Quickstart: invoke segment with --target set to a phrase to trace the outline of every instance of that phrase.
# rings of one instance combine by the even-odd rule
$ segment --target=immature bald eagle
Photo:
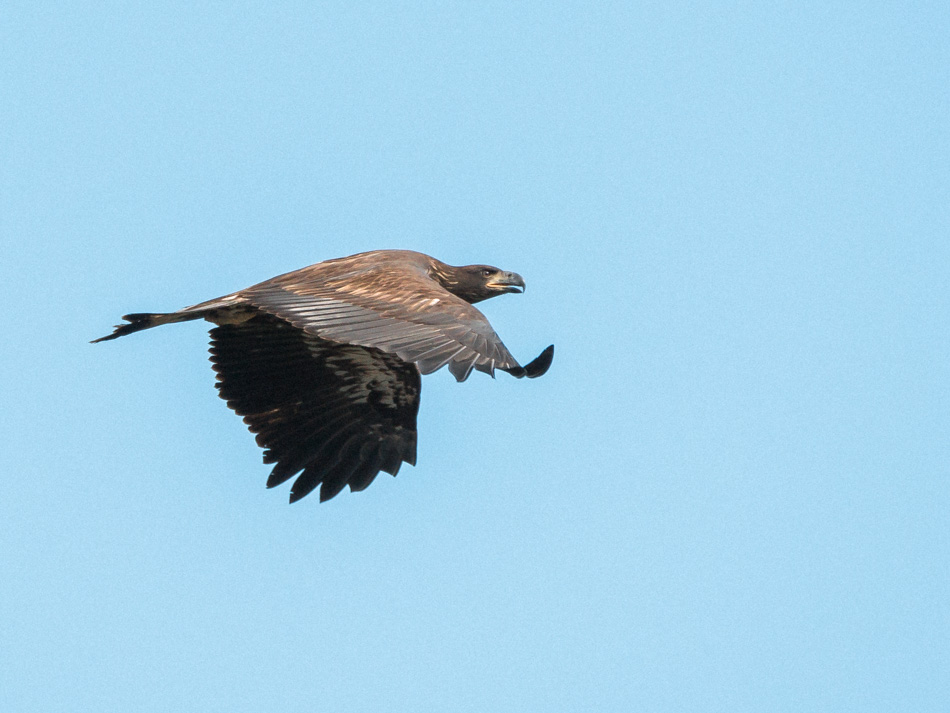
[[[458,381],[465,381],[473,368],[493,375],[495,367],[520,378],[541,376],[553,360],[553,344],[524,368],[515,360],[474,303],[508,292],[522,292],[525,284],[520,275],[485,265],[453,267],[418,252],[385,249],[327,261],[267,280],[255,286],[175,312],[128,314],[112,334],[93,341],[108,340],[160,325],[203,318],[218,325],[211,330],[211,353],[219,394],[246,423],[264,451],[264,463],[275,463],[266,485],[273,488],[300,473],[291,488],[290,503],[300,499],[320,485],[320,501],[331,499],[348,484],[352,492],[366,488],[381,470],[395,476],[403,462],[416,464],[416,423],[422,375],[447,366]]]

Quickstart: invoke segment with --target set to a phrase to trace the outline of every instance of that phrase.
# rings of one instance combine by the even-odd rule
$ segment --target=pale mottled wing
[[[333,497],[348,484],[353,491],[367,487],[381,470],[395,475],[404,461],[414,465],[416,453],[416,417],[422,380],[416,367],[382,351],[324,340],[271,315],[262,314],[242,323],[219,326],[211,330],[211,352],[220,395],[257,435],[257,443],[265,448],[264,463],[275,463],[267,484],[270,488],[300,473],[291,490],[291,502],[300,499],[321,484],[320,501]]]
[[[523,375],[524,371],[505,346],[482,313],[470,304],[450,293],[415,266],[400,267],[391,263],[381,267],[371,267],[337,276],[317,266],[276,278],[239,293],[241,297],[260,309],[283,318],[300,328],[325,339],[379,349],[417,365],[422,374],[432,373],[448,363],[451,373],[460,381],[466,379],[473,368],[492,374],[495,368],[507,369],[516,375]]]

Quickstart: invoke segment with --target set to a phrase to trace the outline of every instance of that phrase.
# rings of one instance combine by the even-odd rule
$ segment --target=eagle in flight
[[[474,303],[505,293],[523,292],[525,285],[521,275],[485,265],[454,267],[415,251],[381,250],[330,260],[279,276],[243,290],[171,313],[139,313],[124,315],[126,322],[96,343],[160,325],[203,318],[212,323],[210,352],[220,397],[246,422],[264,452],[264,463],[275,463],[267,482],[269,489],[296,476],[289,499],[293,503],[320,486],[320,502],[334,497],[348,484],[352,492],[365,489],[381,470],[395,476],[403,462],[415,465],[421,376],[447,366],[457,381],[464,381],[473,369],[493,375],[496,367],[518,378],[544,375],[553,361],[553,344],[525,367],[516,361]]]

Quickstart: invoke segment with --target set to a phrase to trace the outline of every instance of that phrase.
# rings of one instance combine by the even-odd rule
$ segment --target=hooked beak
[[[501,293],[523,293],[525,290],[525,283],[523,279],[519,274],[512,272],[503,272],[494,280],[486,285],[488,287]]]

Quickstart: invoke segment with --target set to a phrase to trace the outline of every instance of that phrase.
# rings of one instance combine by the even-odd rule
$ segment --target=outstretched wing
[[[553,347],[548,347],[534,360],[523,367],[516,361],[480,311],[433,279],[433,271],[448,267],[427,256],[410,251],[376,251],[319,263],[266,281],[252,287],[171,313],[125,315],[130,324],[119,325],[113,333],[95,341],[102,341],[166,323],[203,318],[221,325],[239,322],[260,311],[276,316],[309,333],[330,341],[376,349],[416,365],[422,374],[431,373],[446,365],[457,380],[464,381],[474,368],[492,375],[497,367],[515,376],[533,378],[547,372],[553,357]]]
[[[320,485],[320,501],[330,499],[347,485],[354,491],[365,489],[381,470],[395,475],[403,462],[416,463],[416,415],[418,410],[421,382],[418,368],[394,355],[376,349],[328,341],[273,316],[261,314],[239,324],[227,324],[211,329],[211,352],[220,395],[257,435],[257,443],[266,449],[263,461],[275,464],[267,483],[268,488],[284,482],[302,471],[292,487],[290,502],[300,499]]]
[[[482,313],[472,305],[449,292],[427,274],[425,267],[408,258],[385,261],[350,264],[343,261],[329,261],[267,281],[236,294],[258,308],[282,318],[307,332],[332,341],[379,349],[416,365],[422,374],[432,373],[447,364],[458,381],[466,380],[473,368],[491,374],[496,367],[520,376],[541,375],[521,367],[502,342]]]

